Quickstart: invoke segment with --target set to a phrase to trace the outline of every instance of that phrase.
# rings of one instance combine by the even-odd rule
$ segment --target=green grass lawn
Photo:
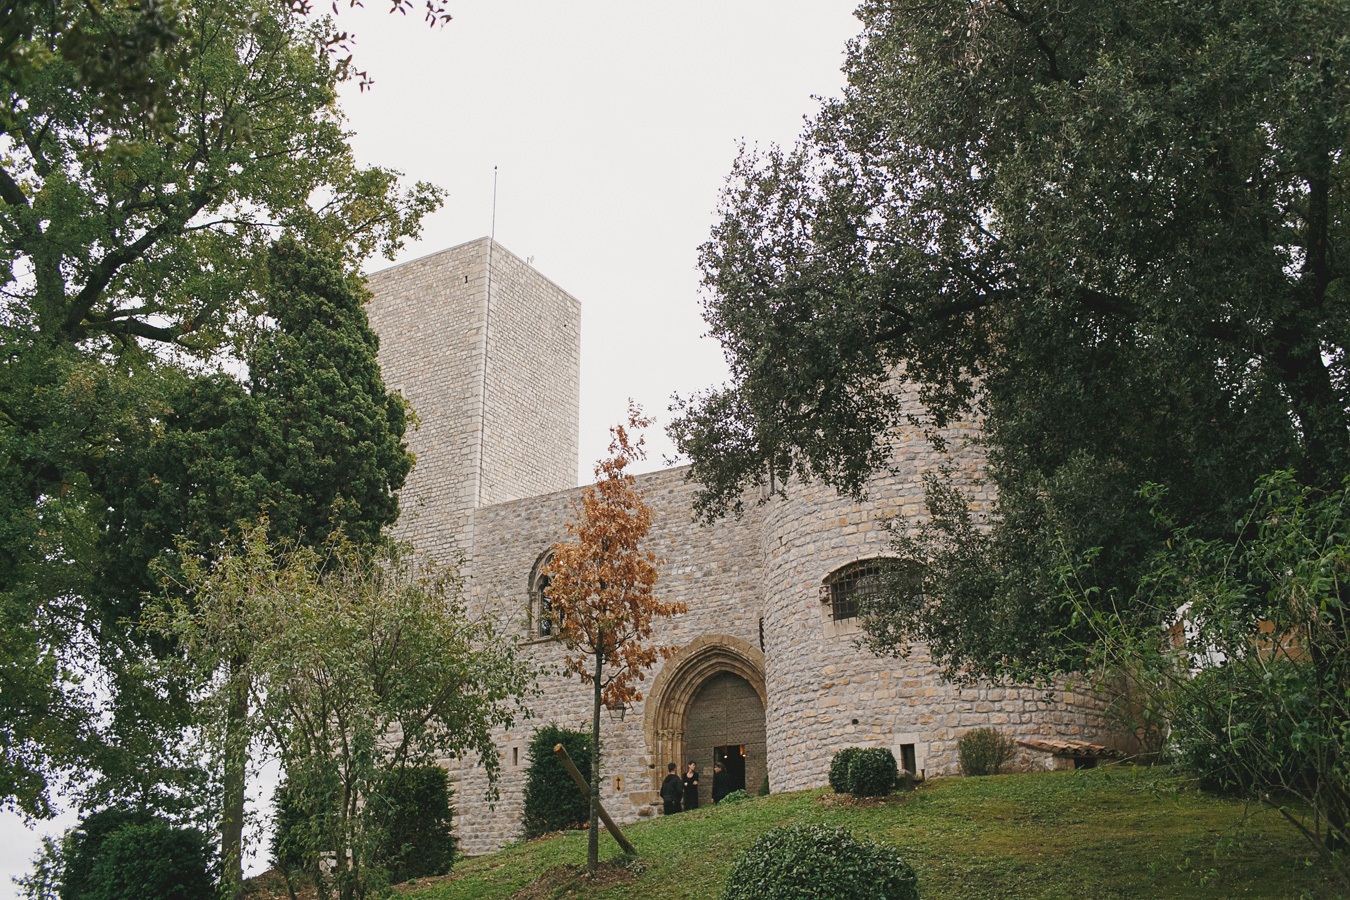
[[[560,874],[558,866],[585,864],[586,845],[584,831],[545,838],[455,865],[456,878],[407,895],[418,900],[509,898],[547,873],[554,889],[534,888],[529,897],[572,896],[611,898],[716,898],[737,855],[767,828],[798,821],[844,825],[856,834],[896,845],[917,872],[923,898],[1007,898],[1336,897],[1345,895],[1313,861],[1306,843],[1272,810],[1197,794],[1179,777],[1165,769],[1110,767],[1084,771],[934,780],[910,795],[895,795],[885,803],[841,801],[826,790],[783,794],[626,826],[625,832],[640,850],[632,878],[598,887]],[[617,845],[602,834],[601,859],[618,859]]]

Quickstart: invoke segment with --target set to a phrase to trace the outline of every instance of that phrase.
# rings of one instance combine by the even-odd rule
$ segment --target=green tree
[[[142,530],[122,484],[127,460],[163,447],[167,422],[212,415],[217,429],[247,438],[260,421],[226,421],[252,404],[229,378],[203,375],[225,360],[246,360],[254,335],[286,333],[266,327],[269,276],[263,270],[269,247],[284,232],[352,272],[372,251],[392,252],[439,202],[440,192],[425,184],[403,191],[393,171],[356,165],[333,100],[348,68],[323,49],[332,28],[306,19],[285,2],[233,0],[146,6],[20,3],[1,29],[0,79],[11,92],[0,119],[6,149],[0,161],[0,537],[0,743],[0,799],[32,814],[45,812],[49,778],[98,766],[136,776],[159,768],[116,763],[117,749],[174,729],[156,713],[159,687],[145,693],[133,666],[142,654],[119,621],[136,609],[144,561],[168,549],[169,520],[190,503],[180,498]],[[263,502],[257,482],[277,473],[220,473],[198,498],[213,494],[252,522]],[[117,719],[118,734],[96,728],[88,684],[106,668],[117,683],[116,699],[145,726],[135,735],[126,715]],[[292,479],[267,498],[279,518],[311,489]],[[346,519],[380,524],[390,515],[385,507],[349,506]],[[183,528],[206,532],[233,519],[190,517]],[[208,459],[183,459],[180,468],[206,470]],[[175,489],[190,494],[199,482],[179,481]],[[281,438],[284,418],[262,436]],[[137,488],[171,493],[161,481]],[[234,485],[254,493],[230,495]]]
[[[645,456],[642,439],[629,437],[651,424],[632,403],[626,424],[611,428],[610,456],[599,461],[595,467],[596,483],[584,489],[575,510],[575,518],[565,526],[572,540],[556,544],[548,566],[548,591],[555,634],[568,651],[564,670],[594,688],[589,752],[590,819],[588,841],[588,872],[595,873],[598,863],[601,750],[600,731],[602,706],[617,710],[642,697],[635,684],[658,659],[670,656],[676,648],[649,644],[655,619],[685,612],[685,604],[661,602],[653,593],[658,574],[656,557],[641,547],[651,527],[652,514],[627,467]]]
[[[1342,39],[1347,3],[1051,3],[872,0],[859,9],[863,32],[848,48],[844,96],[825,104],[796,149],[742,153],[724,193],[721,219],[701,253],[711,330],[727,348],[731,385],[683,401],[672,433],[703,487],[698,508],[709,516],[738,508],[744,486],[815,477],[856,493],[887,456],[887,431],[906,417],[891,389],[897,376],[918,383],[932,430],[959,416],[981,421],[998,503],[988,518],[976,519],[950,483],[935,483],[932,525],[907,546],[928,569],[922,592],[898,592],[894,607],[872,610],[883,625],[878,650],[925,640],[952,675],[1034,675],[1081,665],[1080,645],[1092,637],[1061,599],[1054,572],[1059,558],[1092,556],[1097,601],[1142,629],[1158,625],[1156,611],[1129,603],[1156,538],[1141,484],[1165,484],[1172,514],[1211,535],[1229,533],[1258,474],[1292,465],[1309,484],[1334,485],[1349,467],[1350,409],[1346,160],[1350,47]]]
[[[1350,302],[1347,170],[1350,46],[1342,37],[1350,3],[1332,2],[1049,3],[870,0],[859,9],[864,32],[849,46],[845,94],[824,106],[795,150],[742,154],[723,197],[723,217],[702,252],[710,324],[732,360],[732,385],[685,402],[673,433],[705,488],[699,508],[709,515],[736,508],[742,487],[776,477],[819,477],[855,493],[886,456],[886,432],[906,416],[889,389],[896,377],[917,382],[934,430],[958,416],[981,422],[997,504],[977,517],[954,482],[930,481],[929,520],[902,537],[899,555],[924,568],[920,591],[897,586],[865,612],[868,644],[883,653],[924,641],[951,677],[1034,677],[1086,666],[1104,615],[1131,635],[1156,635],[1170,620],[1170,599],[1142,593],[1160,537],[1141,486],[1163,485],[1165,513],[1197,539],[1231,539],[1258,476],[1289,467],[1305,485],[1331,491],[1350,470]],[[1343,587],[1336,585],[1325,627],[1310,632],[1308,651],[1324,709],[1350,692]],[[1067,599],[1061,580],[1064,559],[1085,588]]]
[[[356,276],[343,273],[337,262],[286,238],[269,250],[264,274],[270,325],[259,332],[246,350],[247,378],[241,382],[225,375],[180,379],[158,433],[111,456],[104,495],[110,507],[102,557],[111,567],[103,576],[105,628],[136,615],[142,597],[154,588],[149,572],[176,577],[178,535],[207,558],[225,535],[264,514],[276,534],[317,547],[336,529],[370,545],[398,517],[397,495],[412,461],[403,440],[405,409],[401,398],[386,391],[376,359],[377,339],[367,323],[363,306],[368,294]],[[237,883],[241,875],[246,738],[228,741],[222,856],[227,876]],[[128,716],[145,707],[144,670],[134,669],[121,679],[120,707]],[[242,733],[247,714],[248,688],[240,681],[233,720]],[[133,631],[125,641],[133,653],[144,636]],[[235,664],[247,673],[246,659]]]
[[[473,752],[494,783],[501,764],[491,734],[512,723],[531,673],[490,620],[470,618],[463,605],[459,583],[450,573],[432,569],[387,544],[376,554],[334,536],[320,549],[297,546],[278,552],[261,524],[247,532],[241,545],[227,547],[211,566],[185,560],[186,591],[171,591],[149,617],[150,627],[183,643],[202,689],[207,728],[217,753],[230,753],[233,740],[256,739],[278,751],[286,771],[288,788],[301,809],[326,811],[304,832],[312,842],[300,849],[323,896],[360,900],[387,879],[380,856],[385,846],[384,811],[396,794],[390,774]],[[242,683],[250,693],[245,737],[231,733],[236,689]],[[333,853],[331,878],[318,875],[320,850]]]

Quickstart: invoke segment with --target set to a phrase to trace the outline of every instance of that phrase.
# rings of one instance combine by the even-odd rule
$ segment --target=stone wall
[[[400,536],[440,561],[454,562],[469,550],[473,508],[571,487],[576,483],[579,401],[580,303],[498,244],[483,238],[367,276],[374,296],[368,308],[371,324],[381,338],[379,357],[386,383],[407,397],[420,423],[408,438],[418,461],[401,494]]]
[[[821,581],[841,565],[888,554],[887,522],[896,516],[916,518],[922,513],[921,473],[944,463],[962,471],[978,503],[987,503],[990,495],[978,485],[978,453],[959,444],[972,432],[958,428],[949,435],[955,459],[935,454],[918,433],[899,435],[896,470],[875,479],[868,499],[857,503],[819,485],[790,485],[788,496],[711,526],[695,523],[691,512],[692,490],[683,468],[639,476],[638,482],[655,514],[649,545],[663,560],[658,595],[687,604],[689,612],[657,625],[655,640],[682,651],[650,672],[644,697],[619,720],[603,713],[604,773],[601,798],[618,822],[657,815],[659,782],[669,761],[682,768],[692,753],[711,788],[711,762],[698,757],[719,727],[749,718],[749,697],[736,697],[718,721],[687,725],[671,744],[662,742],[652,724],[658,711],[648,707],[670,670],[689,654],[723,646],[745,648],[740,655],[761,665],[766,703],[764,759],[773,792],[824,786],[831,756],[844,746],[883,746],[901,757],[900,745],[914,744],[917,767],[930,776],[957,773],[956,741],[966,729],[992,724],[1016,738],[1057,737],[1113,742],[1097,697],[1061,686],[1051,697],[1044,690],[984,685],[961,687],[944,682],[921,646],[905,659],[879,659],[855,647],[853,631],[831,627],[820,593]],[[480,509],[474,517],[475,551],[469,565],[472,604],[501,618],[523,641],[542,671],[531,720],[497,736],[503,765],[499,800],[490,812],[482,801],[488,786],[482,769],[470,763],[451,764],[457,769],[460,839],[466,853],[490,852],[518,836],[525,771],[524,749],[534,728],[547,723],[588,731],[592,701],[589,688],[561,676],[562,647],[555,641],[529,639],[529,574],[541,555],[558,539],[580,491],[568,491]],[[713,684],[726,669],[713,665],[696,677]],[[748,789],[757,789],[764,769],[746,772]],[[696,683],[687,710],[706,705]],[[1023,757],[1021,765],[1048,765],[1051,759]]]
[[[478,506],[486,506],[576,486],[579,449],[580,348],[580,303],[500,245],[495,245],[491,260],[491,305],[488,323],[488,344],[484,407],[483,456]]]
[[[470,599],[475,608],[490,611],[519,636],[541,668],[538,694],[529,701],[535,715],[515,730],[498,735],[503,771],[495,812],[489,813],[481,801],[488,786],[482,769],[468,760],[451,766],[458,783],[457,802],[461,813],[459,832],[464,852],[479,853],[494,849],[518,835],[525,773],[523,748],[536,727],[552,723],[572,729],[590,730],[591,689],[561,675],[562,649],[556,641],[528,638],[529,575],[537,559],[565,535],[564,527],[579,489],[479,509],[474,518],[475,550],[468,566]],[[684,647],[710,631],[730,635],[757,647],[762,576],[756,512],[708,527],[692,522],[692,486],[684,480],[685,468],[639,476],[639,484],[654,514],[647,547],[663,560],[656,591],[662,600],[684,602],[691,611],[659,624],[654,637],[659,644]],[[680,760],[650,758],[644,734],[645,698],[625,713],[622,721],[603,713],[604,773],[601,796],[615,819],[629,821],[659,812],[658,786],[667,762]],[[638,687],[646,694],[660,666]],[[517,754],[523,765],[510,767]],[[464,815],[471,808],[472,826]]]

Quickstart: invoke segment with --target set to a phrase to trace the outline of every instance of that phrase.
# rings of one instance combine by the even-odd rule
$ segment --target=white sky
[[[429,220],[422,239],[400,258],[409,259],[485,235],[491,229],[493,166],[498,166],[496,239],[582,301],[581,481],[590,481],[593,462],[607,450],[608,426],[620,420],[631,395],[664,425],[672,392],[685,395],[721,382],[727,374],[718,345],[703,335],[695,248],[708,237],[721,186],[742,139],[749,144],[792,143],[820,96],[838,94],[844,43],[857,31],[852,0],[698,0],[676,4],[612,0],[570,3],[535,0],[451,0],[455,21],[434,32],[409,21],[390,23],[385,0],[366,0],[368,10],[342,18],[358,36],[357,59],[377,81],[370,91],[348,90],[343,98],[361,160],[386,165],[448,189],[446,206]],[[648,435],[650,469],[674,452],[659,427]]]
[[[447,204],[426,222],[422,240],[404,250],[400,262],[489,234],[492,226],[493,166],[498,168],[496,238],[582,302],[581,481],[591,481],[591,465],[607,449],[609,425],[621,419],[630,395],[659,420],[647,439],[651,452],[646,469],[660,468],[673,449],[662,433],[672,392],[688,394],[720,382],[727,375],[719,347],[703,335],[695,252],[713,223],[719,191],[740,143],[791,143],[817,105],[813,97],[836,95],[844,82],[839,72],[846,41],[857,32],[852,0],[691,0],[676,4],[626,0],[450,0],[454,22],[431,30],[416,18],[388,15],[388,0],[365,0],[368,9],[341,12],[342,25],[357,35],[356,60],[376,81],[364,94],[352,88],[342,96],[359,158],[447,188]],[[9,877],[27,871],[42,833],[60,832],[51,822],[28,832],[14,815],[0,814],[0,896],[17,896]]]

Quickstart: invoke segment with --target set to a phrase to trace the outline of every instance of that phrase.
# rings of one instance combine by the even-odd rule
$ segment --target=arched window
[[[829,620],[838,623],[855,620],[859,613],[863,600],[880,595],[883,589],[883,567],[890,561],[881,559],[867,559],[850,564],[836,570],[825,578],[821,586],[821,603],[829,605]]]
[[[547,638],[553,636],[554,624],[550,614],[551,606],[547,593],[550,578],[545,571],[552,557],[552,549],[539,556],[531,572],[529,587],[529,599],[528,630],[531,638]]]
[[[820,595],[827,634],[835,635],[855,632],[858,627],[858,618],[868,600],[887,594],[894,596],[905,594],[917,600],[922,599],[923,583],[923,568],[915,562],[888,558],[874,558],[855,562],[842,567],[829,574],[822,582]]]

